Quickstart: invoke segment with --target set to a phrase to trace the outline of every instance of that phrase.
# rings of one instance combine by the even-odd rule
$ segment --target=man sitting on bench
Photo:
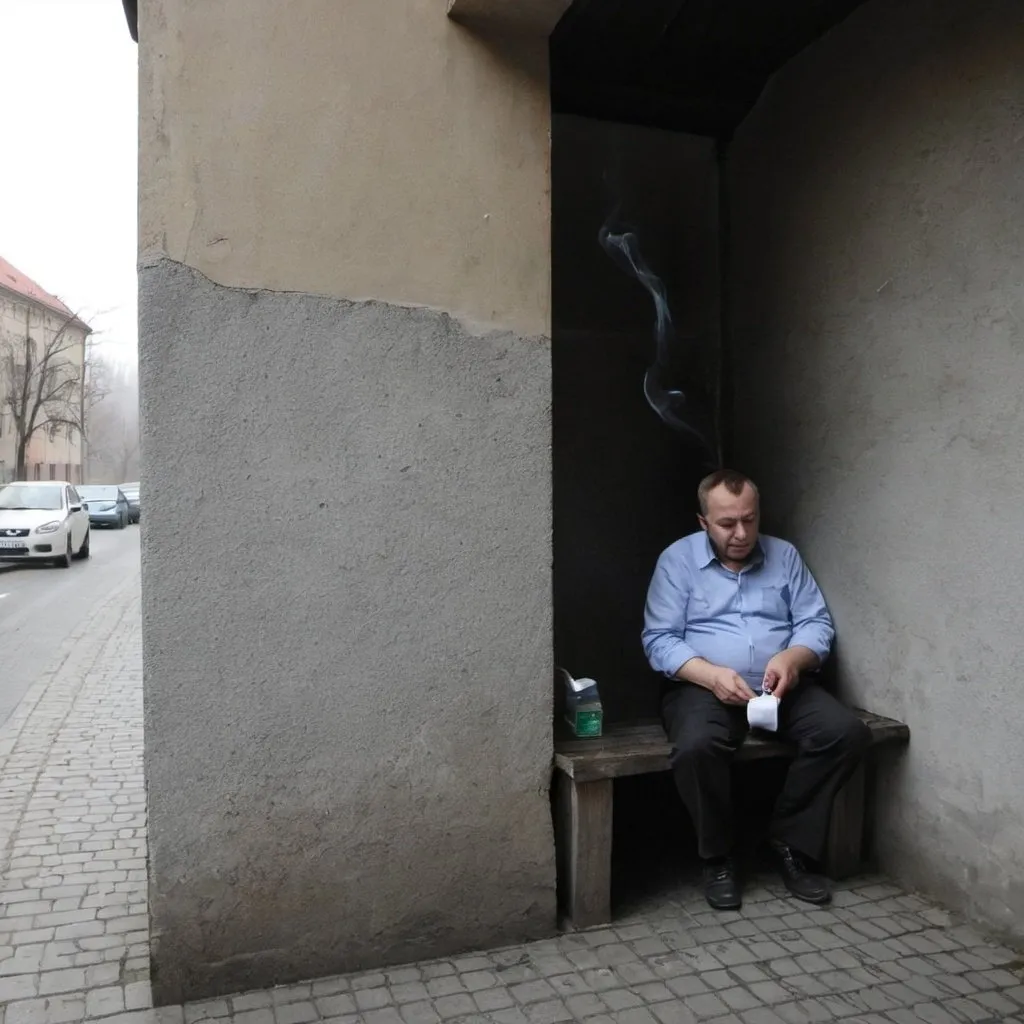
[[[805,674],[818,668],[828,655],[835,632],[821,591],[791,543],[759,534],[759,493],[753,482],[735,471],[720,470],[703,479],[698,490],[700,530],[675,542],[660,555],[648,592],[642,643],[651,666],[670,680],[662,705],[675,783],[696,827],[707,901],[715,909],[735,909],[741,906],[741,888],[733,859],[734,829],[730,787],[730,762],[748,731],[746,703],[762,691],[778,696],[778,736],[796,745],[797,753],[774,808],[769,836],[785,885],[796,898],[820,905],[832,899],[828,881],[809,870],[804,858],[820,859],[826,842],[833,798],[851,775],[871,740],[869,727]]]

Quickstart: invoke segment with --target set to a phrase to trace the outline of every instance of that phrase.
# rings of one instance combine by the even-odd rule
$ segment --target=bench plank
[[[586,739],[560,737],[555,740],[555,766],[572,779],[582,782],[664,771],[668,771],[670,747],[660,722],[651,721],[627,726],[613,726],[601,737]],[[737,759],[744,762],[767,758],[793,756],[795,750],[789,745],[762,734],[750,734],[737,753]],[[873,745],[909,740],[909,727],[903,723],[858,709],[854,709],[871,730]]]

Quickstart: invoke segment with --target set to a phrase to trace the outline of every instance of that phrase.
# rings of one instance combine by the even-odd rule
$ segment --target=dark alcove
[[[728,294],[729,198],[723,186],[732,132],[752,108],[773,71],[856,8],[857,0],[583,0],[574,0],[551,38],[554,553],[555,659],[574,675],[597,678],[608,724],[658,716],[661,681],[648,667],[640,643],[645,593],[658,555],[670,542],[697,528],[695,491],[701,476],[720,463],[745,468],[730,435],[729,309],[743,297]],[[620,780],[616,789],[616,862],[642,852],[643,872],[616,871],[616,880],[643,877],[647,886],[659,885],[658,859],[678,875],[678,851],[693,842],[667,776]],[[671,417],[645,394],[645,374],[660,357],[655,278],[669,310],[667,385],[679,392]],[[603,232],[621,238],[629,231],[634,247],[627,256],[600,243]],[[740,788],[757,813],[767,808],[762,785]],[[696,429],[680,430],[680,416]]]
[[[721,460],[736,464],[730,440],[729,306],[741,298],[727,293],[729,204],[721,186],[731,133],[751,109],[773,71],[856,8],[860,0],[793,0],[772,4],[751,0],[575,0],[551,35],[554,550],[555,660],[574,674],[598,679],[609,723],[656,715],[660,683],[647,668],[639,643],[644,597],[657,554],[674,539],[696,528],[695,488],[701,477]],[[670,315],[668,386],[682,392],[676,411],[694,430],[680,429],[645,394],[645,375],[658,357],[656,305],[649,287],[653,278],[660,282]],[[640,271],[598,239],[603,230],[617,237],[631,231]]]

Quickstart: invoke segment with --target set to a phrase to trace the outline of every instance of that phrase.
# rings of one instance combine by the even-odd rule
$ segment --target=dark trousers
[[[780,702],[778,737],[795,744],[797,750],[774,808],[769,835],[813,859],[821,859],[826,842],[833,798],[856,768],[872,737],[866,724],[814,682],[804,680]],[[702,859],[730,855],[735,841],[731,787],[731,761],[748,731],[745,707],[725,705],[707,690],[693,684],[683,683],[673,686],[663,699],[663,719],[672,746],[671,759],[676,786],[694,822]]]

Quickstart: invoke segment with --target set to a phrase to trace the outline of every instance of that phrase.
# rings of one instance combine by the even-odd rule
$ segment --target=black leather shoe
[[[790,893],[797,898],[806,902],[819,905],[829,903],[832,897],[829,883],[825,878],[810,871],[801,854],[784,843],[773,841],[770,845],[778,860],[779,869],[783,881]]]
[[[704,861],[704,894],[709,905],[715,910],[735,910],[740,908],[742,903],[741,890],[735,863],[731,857]]]

